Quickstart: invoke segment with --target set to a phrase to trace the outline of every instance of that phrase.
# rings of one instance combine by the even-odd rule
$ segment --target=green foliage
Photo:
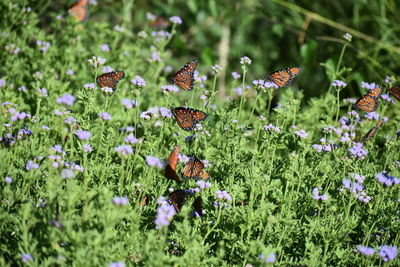
[[[77,23],[66,11],[73,1],[5,1],[1,2],[0,77],[0,139],[0,265],[52,266],[56,265],[107,266],[113,262],[123,262],[128,265],[169,266],[222,266],[269,265],[265,258],[276,255],[275,263],[284,266],[298,265],[313,266],[354,266],[399,265],[399,257],[386,263],[377,255],[381,245],[399,246],[399,184],[384,185],[376,179],[382,171],[399,178],[399,103],[393,104],[381,99],[377,112],[389,119],[378,130],[376,136],[362,145],[368,154],[356,156],[351,152],[360,138],[377,123],[363,115],[349,114],[352,105],[344,97],[364,95],[366,89],[359,86],[362,81],[379,83],[385,92],[390,83],[384,82],[386,76],[394,75],[399,60],[398,35],[398,4],[394,1],[295,1],[174,1],[97,1],[98,5],[89,5],[89,20]],[[165,178],[163,167],[151,166],[149,155],[165,160],[177,143],[182,154],[209,161],[210,187],[202,189],[191,179],[179,184]],[[185,132],[162,110],[184,105],[205,111],[209,116],[194,133]],[[170,76],[191,59],[199,59],[198,76],[194,90],[163,93],[161,88],[170,84]],[[156,227],[161,198],[178,188],[192,191],[182,208],[165,226]],[[299,65],[304,69],[290,87],[277,89],[252,83],[274,70]],[[96,84],[96,77],[106,71],[105,67],[126,72],[114,93],[107,97]],[[167,17],[181,16],[184,24],[173,24],[155,35],[146,18],[146,11]],[[365,176],[362,190],[352,194],[343,179],[353,183],[358,179],[354,174]],[[192,216],[192,205],[197,195],[202,197],[204,214],[200,217]],[[374,256],[365,256],[356,249],[361,245],[375,248]],[[344,28],[353,32],[353,40],[349,42],[342,38]],[[225,69],[214,75],[210,66],[218,63]],[[242,56],[249,56],[253,62],[248,65],[238,64]],[[339,87],[331,85],[333,80],[344,80],[349,86]],[[226,191],[232,199],[218,198],[217,190]],[[120,145],[129,145],[133,153],[122,154]],[[138,75],[145,80],[146,86],[134,85]],[[78,136],[81,130],[91,132],[89,139]],[[122,103],[127,99],[137,101],[133,108]],[[65,98],[68,93],[75,98],[70,106]],[[238,80],[231,77],[233,70],[242,75]],[[88,60],[101,61],[101,57],[107,60],[97,66]],[[186,163],[180,161],[177,170],[179,175]],[[104,111],[111,115],[111,120],[100,117]],[[328,199],[316,199],[314,190]]]

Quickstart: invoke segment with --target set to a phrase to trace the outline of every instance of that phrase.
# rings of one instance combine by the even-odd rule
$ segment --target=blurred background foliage
[[[361,94],[359,85],[361,81],[376,82],[382,86],[386,75],[395,75],[400,61],[400,20],[398,14],[400,2],[393,0],[370,1],[366,0],[341,1],[320,1],[304,0],[300,1],[268,0],[261,1],[253,0],[234,1],[230,0],[219,1],[215,0],[204,1],[200,0],[171,0],[165,1],[97,0],[97,5],[90,5],[90,18],[85,24],[101,22],[113,25],[119,24],[128,29],[135,35],[150,23],[146,18],[146,12],[166,17],[180,16],[184,23],[177,28],[178,32],[168,47],[172,53],[175,62],[167,62],[171,65],[179,66],[194,58],[198,58],[200,72],[209,71],[210,65],[220,64],[224,69],[225,80],[229,78],[232,71],[240,71],[239,60],[241,56],[249,56],[253,61],[249,75],[249,80],[263,78],[268,73],[281,68],[295,66],[303,66],[304,72],[296,85],[304,91],[306,99],[323,94],[327,89],[332,79],[327,67],[335,67],[344,41],[341,36],[349,31],[353,36],[353,40],[345,55],[343,64],[349,68],[340,78],[346,81],[349,85],[342,96],[357,96]],[[51,32],[49,21],[53,21],[56,15],[65,14],[66,10],[74,1],[37,0],[24,2],[39,14],[40,24]],[[225,85],[222,81],[220,87]]]

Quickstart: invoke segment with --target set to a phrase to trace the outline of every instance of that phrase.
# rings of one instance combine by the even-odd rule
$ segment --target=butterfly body
[[[381,93],[381,88],[377,87],[376,87],[363,96],[354,104],[353,104],[352,108],[355,109],[367,112],[371,112],[375,111],[378,107],[379,106],[378,99]]]
[[[191,131],[195,129],[197,123],[201,122],[207,118],[207,114],[204,112],[199,110],[183,107],[180,107],[172,109],[172,113],[174,116],[180,128],[181,128],[186,131]]]
[[[87,4],[88,6],[88,0],[79,0],[72,4],[71,6],[68,10],[71,15],[79,22],[85,21],[88,17],[88,9]]]
[[[301,68],[297,67],[293,67],[291,68],[287,68],[273,72],[268,75],[267,76],[268,79],[279,87],[284,87],[290,85],[295,77],[301,73]]]
[[[99,84],[101,88],[108,87],[112,89],[113,91],[113,93],[116,89],[118,82],[125,76],[125,72],[123,71],[114,71],[106,73],[105,73],[101,75],[96,78],[97,83]]]
[[[186,179],[208,179],[209,177],[209,173],[202,169],[204,169],[204,165],[200,160],[195,157],[191,157],[185,166],[182,172],[182,176]]]
[[[172,82],[173,83],[177,85],[181,88],[186,91],[190,91],[193,90],[194,86],[195,79],[194,78],[194,73],[196,69],[197,65],[197,60],[193,60],[188,63],[182,68],[173,76],[171,80]]]

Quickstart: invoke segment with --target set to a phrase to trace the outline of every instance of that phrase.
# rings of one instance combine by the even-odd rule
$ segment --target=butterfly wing
[[[188,63],[175,74],[172,78],[172,82],[180,87],[184,90],[189,91],[193,90],[194,86],[195,79],[194,78],[194,73],[196,69],[197,65],[197,61],[196,60],[192,60],[192,61]]]
[[[88,0],[78,0],[70,7],[68,11],[69,11],[71,15],[75,17],[78,22],[80,22],[85,21],[88,17],[88,10],[87,6],[88,4]]]
[[[202,196],[199,196],[194,200],[193,205],[194,211],[197,216],[201,216],[203,215],[203,211],[202,207],[203,205],[203,201],[201,197]]]
[[[176,182],[180,182],[180,179],[176,172],[176,168],[178,160],[179,150],[179,146],[177,145],[171,153],[169,157],[168,162],[166,165],[165,170],[165,176],[169,179],[175,180]]]
[[[299,67],[290,67],[292,68],[288,68],[287,70],[290,74],[292,79],[294,78],[302,72],[302,69]]]
[[[392,87],[388,89],[391,95],[394,97],[399,101],[400,101],[400,86],[396,86]]]
[[[123,71],[112,71],[114,72],[105,73],[97,77],[97,82],[100,86],[101,88],[108,87],[113,89],[114,92],[118,83],[125,75],[125,72]]]
[[[173,114],[180,128],[181,128],[186,131],[191,131],[195,129],[196,125],[196,123],[193,117],[190,113],[190,109],[182,107],[180,107],[172,110],[172,114]]]
[[[379,97],[382,91],[383,90],[379,87],[377,87],[369,91],[367,95],[372,96],[370,97],[375,97],[375,98]]]
[[[185,166],[182,172],[182,176],[186,179],[200,179],[198,178],[207,179],[208,177],[208,172],[207,174],[204,170],[203,172],[204,165],[200,160],[194,157],[191,157]]]
[[[158,15],[154,20],[150,22],[149,26],[153,28],[167,28],[169,25],[169,21],[165,19],[165,18],[160,15]]]
[[[191,109],[189,111],[192,116],[192,117],[195,121],[195,123],[201,122],[202,121],[206,119],[207,118],[207,114],[204,112],[199,110]]]
[[[367,94],[366,94],[357,101],[352,107],[355,109],[367,112],[371,112],[375,111],[378,107],[378,99],[375,97],[370,96]]]
[[[375,135],[377,131],[383,123],[384,121],[382,118],[376,125],[363,136],[362,141],[364,142],[368,141]]]
[[[185,201],[186,197],[186,193],[185,191],[181,189],[176,189],[178,190],[175,190],[169,194],[170,199],[176,210],[178,212],[180,211]]]

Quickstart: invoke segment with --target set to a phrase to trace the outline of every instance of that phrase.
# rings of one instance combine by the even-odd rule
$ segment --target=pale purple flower
[[[324,133],[330,133],[335,132],[338,130],[336,128],[332,126],[327,126],[329,127],[324,127],[323,130]]]
[[[135,130],[136,129],[132,126],[129,126],[125,127],[124,131],[129,132],[134,132]]]
[[[363,183],[366,177],[362,175],[355,173],[351,173],[350,176],[357,181],[357,182],[361,184],[362,183]]]
[[[160,53],[161,52],[156,51],[152,52],[151,60],[150,58],[149,61],[153,62],[151,61],[157,62],[161,62]]]
[[[305,130],[297,130],[299,131],[295,131],[294,133],[301,138],[306,138],[308,137],[308,133],[305,132]]]
[[[99,113],[98,116],[103,120],[111,120],[112,118],[112,117],[109,113],[105,112],[101,112],[103,113]]]
[[[75,72],[71,69],[68,69],[66,72],[67,75],[72,76],[74,73]]]
[[[56,102],[59,104],[64,104],[70,106],[74,104],[75,98],[75,97],[69,94],[66,94],[56,99]]]
[[[146,156],[146,162],[148,166],[155,166],[161,169],[162,167],[163,169],[164,165],[162,161],[158,158],[154,156]]]
[[[196,184],[200,189],[204,189],[210,187],[211,187],[211,183],[209,182],[205,182],[207,181],[199,180],[201,181],[197,181]]]
[[[323,146],[318,144],[313,144],[312,147],[313,148],[319,153],[323,151]]]
[[[109,66],[103,66],[101,71],[103,72],[101,73],[108,73],[113,71],[113,68]]]
[[[213,67],[212,65],[212,70],[215,75],[221,72],[222,71],[222,67],[218,65],[214,65]]]
[[[235,80],[240,78],[242,76],[240,74],[236,72],[232,72],[231,74],[233,78],[234,80],[235,78]]]
[[[397,246],[390,246],[385,245],[381,246],[379,251],[379,255],[383,261],[387,262],[388,261],[395,259],[398,253],[397,248]]]
[[[89,64],[91,64],[93,68],[97,68],[99,66],[103,66],[106,61],[106,59],[105,58],[93,56],[92,58],[88,60]]]
[[[331,85],[334,87],[346,87],[347,85],[344,81],[338,80],[334,80]]]
[[[48,96],[47,91],[47,89],[45,88],[40,88],[36,91],[38,92],[38,96],[42,98],[44,98]]]
[[[103,88],[102,86],[101,91],[105,93],[105,95],[110,95],[114,92],[113,88],[106,86],[104,87]]]
[[[70,179],[75,177],[75,174],[73,170],[69,168],[65,168],[67,169],[63,169],[61,172],[61,175],[60,175],[62,179]]]
[[[131,143],[129,144],[134,144],[138,142],[138,139],[136,138],[135,137],[133,134],[130,134],[124,138],[124,142]]]
[[[357,249],[358,251],[366,256],[369,256],[374,254],[375,252],[374,248],[372,248],[364,246],[357,246]]]
[[[240,64],[243,65],[250,65],[252,61],[251,60],[249,57],[245,56],[243,57],[241,57],[240,60]]]
[[[18,91],[25,92],[27,92],[27,88],[23,85],[19,87],[18,86]]]
[[[263,126],[264,130],[266,131],[279,133],[281,132],[280,128],[275,126],[270,123],[271,124]]]
[[[101,51],[104,52],[110,52],[110,48],[108,44],[101,44],[100,47]]]
[[[85,84],[84,87],[85,89],[89,89],[90,88],[91,89],[95,89],[95,84],[93,83],[87,83],[89,84]]]
[[[97,1],[98,0],[89,0],[89,4],[92,5],[96,6],[98,4]]]
[[[38,169],[39,168],[39,164],[36,163],[31,160],[29,160],[26,164],[25,169],[27,170],[25,171],[30,171],[34,169]]]
[[[172,116],[171,111],[167,108],[164,107],[160,107],[159,110],[160,114],[162,117],[171,118]]]
[[[77,130],[75,133],[77,137],[81,140],[86,140],[90,139],[91,135],[92,134],[88,131],[84,130]]]
[[[124,107],[126,109],[131,109],[137,105],[137,104],[136,100],[127,99],[123,99],[122,98],[121,103]]]
[[[396,102],[388,95],[390,94],[381,94],[380,97],[384,100],[390,103],[394,104]]]
[[[173,16],[169,18],[170,21],[175,24],[182,24],[182,19],[178,16]]]
[[[6,85],[6,80],[4,79],[0,79],[0,88],[3,87],[7,86]]]
[[[364,115],[364,117],[368,118],[366,119],[375,120],[379,120],[380,116],[379,114],[373,111],[374,112],[370,112]]]
[[[377,87],[377,84],[373,83],[369,83],[362,81],[361,83],[361,87],[366,89],[371,90]]]
[[[361,119],[359,118],[359,114],[355,111],[354,110],[349,112],[348,111],[348,115],[352,118],[356,120],[357,120]],[[344,117],[344,118],[348,119],[345,117]]]
[[[125,263],[123,262],[113,262],[109,264],[108,267],[125,267]]]
[[[375,176],[379,183],[381,183],[387,186],[390,186],[394,184],[399,184],[400,182],[400,180],[397,178],[387,173],[387,171],[383,171],[379,173],[375,175]]]
[[[358,101],[357,100],[356,98],[346,98],[342,100],[346,103],[354,104]]]
[[[235,87],[237,88],[233,88],[233,91],[239,96],[241,96],[243,91],[242,88],[243,87]]]
[[[83,144],[83,146],[82,147],[84,152],[92,152],[93,150],[92,146],[89,144]]]
[[[123,205],[127,205],[129,203],[129,199],[127,197],[123,196],[115,196],[112,200],[113,204],[123,206]]]
[[[396,80],[394,76],[387,76],[386,75],[385,80],[384,82],[390,85],[392,85]]]
[[[64,123],[69,124],[73,124],[77,121],[74,117],[70,116],[69,116],[65,118]]]
[[[163,92],[163,93],[168,94],[170,92],[177,92],[179,91],[178,87],[177,87],[174,85],[164,85],[166,86],[161,86],[161,88]]]
[[[341,136],[340,141],[340,142],[345,143],[349,142],[353,139],[350,138],[350,134],[347,132],[343,132],[345,133]]]
[[[6,51],[11,54],[18,54],[20,52],[20,48],[19,48],[14,44],[8,44],[10,45],[6,45],[5,48]]]
[[[117,24],[117,25],[114,26],[114,30],[118,32],[124,32],[125,30],[125,28]]]
[[[232,198],[228,192],[224,190],[220,191],[222,190],[217,190],[216,193],[217,198],[223,200],[231,201],[232,199]]]
[[[176,213],[176,211],[173,205],[168,204],[164,197],[160,197],[157,202],[157,203],[162,205],[161,206],[157,208],[157,216],[154,222],[156,225],[156,229],[160,229],[165,226],[169,226],[170,222]]]
[[[42,52],[45,53],[47,50],[51,45],[51,43],[49,42],[44,42],[37,40],[36,43],[39,47]]]
[[[354,143],[354,146],[350,148],[349,149],[350,155],[351,153],[352,158],[359,158],[364,159],[365,157],[368,153],[368,151],[367,151],[363,148],[363,144],[361,143]]]
[[[61,145],[57,145],[57,144],[50,148],[51,151],[64,155],[67,153],[63,150]]]
[[[276,259],[276,255],[275,253],[271,253],[267,256],[269,257],[265,257],[263,253],[262,252],[259,256],[260,259],[266,263],[274,263]]]
[[[14,181],[13,180],[11,177],[7,176],[6,178],[5,176],[4,182],[8,184],[10,184]]]
[[[328,199],[329,198],[325,195],[319,195],[319,190],[321,190],[321,187],[315,187],[312,192],[313,198],[313,199],[318,200],[322,200],[324,201]]]
[[[115,151],[118,153],[122,156],[125,156],[133,153],[133,150],[131,146],[129,145],[121,145],[117,147],[116,146]]]
[[[33,257],[28,253],[23,253],[21,259],[23,263],[24,263],[28,262],[33,261]]]

